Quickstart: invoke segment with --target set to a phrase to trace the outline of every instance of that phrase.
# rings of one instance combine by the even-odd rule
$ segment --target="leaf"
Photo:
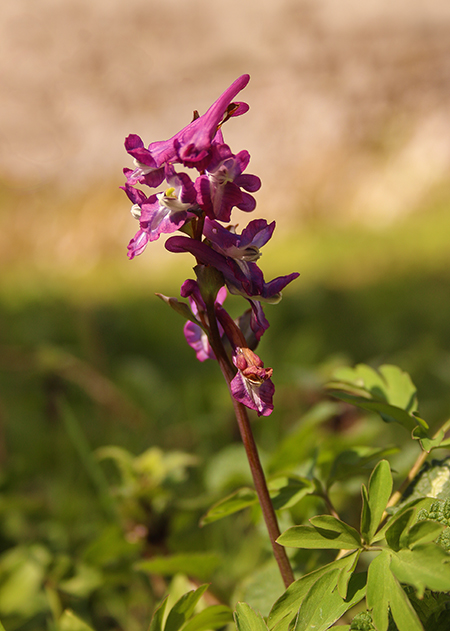
[[[366,542],[370,544],[379,525],[392,491],[393,482],[389,463],[385,460],[381,460],[373,471],[370,478],[366,497],[363,490],[363,508],[361,522],[361,532]]]
[[[409,528],[415,516],[416,512],[416,508],[410,508],[402,513],[397,519],[393,520],[387,529],[385,535],[387,543],[392,550],[397,551],[402,547],[406,547],[407,543],[407,536],[405,533]]]
[[[409,600],[398,582],[393,575],[390,568],[391,557],[388,551],[384,551],[373,560],[369,567],[366,598],[368,607],[372,610],[373,623],[378,631],[387,631],[389,620],[389,608],[399,631],[423,631],[423,628]]]
[[[409,510],[414,508],[418,512],[419,509],[426,509],[430,507],[433,502],[433,498],[423,497],[416,497],[404,503],[382,528],[375,534],[372,540],[372,544],[376,542],[381,541],[385,537],[387,529],[391,528],[396,521],[402,519],[405,512]]]
[[[172,576],[178,573],[182,573],[202,580],[207,580],[220,563],[221,559],[218,555],[211,553],[188,553],[184,554],[180,554],[163,557],[156,557],[136,563],[133,568],[152,574],[156,574],[164,576]]]
[[[413,524],[409,530],[407,540],[407,546],[412,549],[419,544],[423,544],[435,541],[444,529],[445,525],[429,520],[424,520]]]
[[[268,481],[268,487],[271,499],[275,510],[290,508],[299,502],[305,496],[314,492],[315,487],[313,482],[307,478],[296,476],[284,476],[275,478]]]
[[[423,595],[425,588],[443,592],[450,591],[450,554],[446,553],[440,546],[432,543],[416,545],[412,550],[407,549],[403,549],[392,556],[391,567],[393,573],[400,582],[411,585],[417,590],[419,598]]]
[[[233,514],[258,502],[257,494],[252,488],[243,487],[213,505],[201,519],[199,524],[203,526]]]
[[[152,617],[149,627],[148,631],[162,631],[163,625],[163,621],[164,615],[168,600],[167,596],[162,602],[155,610]]]
[[[287,589],[274,604],[267,619],[267,623],[271,631],[276,627],[278,631],[287,631],[290,622],[296,614],[300,607],[306,595],[314,583],[323,575],[335,569],[340,570],[348,566],[348,561],[347,557],[343,557],[312,572],[303,576],[290,585]],[[351,581],[353,585],[354,580],[352,575]]]
[[[360,556],[362,550],[358,549],[344,557],[347,561],[347,564],[340,570],[337,584],[337,588],[340,595],[344,600],[347,597],[348,585],[350,579],[355,569]]]
[[[399,451],[397,447],[391,446],[384,448],[373,448],[365,446],[355,446],[350,449],[344,451],[339,454],[333,462],[327,482],[327,488],[330,488],[335,482],[350,478],[360,474],[365,473],[369,463],[373,461],[395,453]]]
[[[183,627],[183,631],[203,631],[211,629],[216,629],[225,626],[233,621],[233,615],[231,609],[224,605],[212,605],[203,610],[195,616]]]
[[[267,631],[267,627],[261,615],[257,613],[246,603],[237,603],[234,617],[238,631]]]
[[[178,631],[191,616],[197,603],[208,587],[208,585],[203,585],[198,588],[183,595],[175,604],[170,611],[168,615],[164,629],[164,631]]]
[[[58,625],[58,631],[93,631],[92,628],[79,618],[70,610],[65,610],[59,620]]]
[[[428,434],[424,428],[418,425],[412,432],[412,438],[419,441],[421,446],[423,450],[429,453],[434,449],[444,446],[446,441],[443,441],[445,434],[444,430],[442,428],[438,433],[438,435],[432,438],[429,437]]]
[[[295,631],[310,631],[312,628],[315,631],[325,631],[347,611],[363,598],[365,593],[365,574],[353,575],[349,585],[349,599],[345,601],[339,594],[336,588],[339,572],[336,570],[332,570],[319,578],[310,589],[299,610]]]
[[[398,422],[411,432],[418,425],[427,431],[428,425],[424,420],[417,416],[417,406],[416,389],[408,374],[402,371],[398,367],[390,365],[384,365],[379,368],[379,372],[363,364],[358,364],[355,369],[341,369],[334,374],[334,381],[327,386],[333,390],[333,395],[340,399],[370,411],[378,412],[386,422]]]
[[[313,517],[310,521],[313,526],[305,526],[303,525],[291,527],[278,538],[277,542],[283,546],[307,549],[342,549],[351,550],[361,547],[361,540],[358,532],[353,528],[341,521],[329,515],[325,515]]]
[[[193,315],[187,303],[181,301],[176,298],[166,296],[160,293],[154,294],[185,319],[189,320],[204,330],[203,326]]]

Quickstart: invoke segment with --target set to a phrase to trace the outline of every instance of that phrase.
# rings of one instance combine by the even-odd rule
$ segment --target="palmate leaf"
[[[426,422],[417,415],[417,404],[416,389],[408,374],[400,370],[397,366],[387,365],[381,366],[378,372],[366,365],[360,364],[353,369],[349,368],[338,369],[335,374],[332,382],[327,385],[332,391],[333,396],[369,411],[378,412],[386,422],[398,422],[411,432],[419,425],[426,432],[428,426]]]

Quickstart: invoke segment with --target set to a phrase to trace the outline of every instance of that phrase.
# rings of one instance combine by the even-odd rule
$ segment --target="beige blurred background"
[[[137,227],[128,213],[130,203],[118,188],[122,183],[122,167],[131,165],[122,143],[128,133],[138,133],[146,143],[169,137],[190,120],[193,108],[203,112],[239,74],[250,72],[252,80],[240,97],[251,105],[249,114],[226,124],[225,138],[235,152],[247,148],[253,156],[248,170],[261,176],[264,185],[258,195],[259,215],[278,219],[280,232],[306,221],[361,222],[377,230],[426,205],[426,201],[450,182],[450,3],[446,0],[229,0],[222,2],[199,0],[4,0],[0,5],[0,263],[7,269],[37,270],[49,275],[76,268],[82,277],[106,259],[120,256]]]

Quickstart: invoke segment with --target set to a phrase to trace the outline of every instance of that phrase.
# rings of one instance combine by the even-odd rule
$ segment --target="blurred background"
[[[143,515],[136,506],[145,494],[139,484],[121,507],[110,559],[101,546],[111,515],[109,485],[123,492],[112,471],[101,468],[92,451],[109,444],[118,445],[134,457],[151,447],[194,453],[202,464],[190,478],[182,461],[176,473],[188,486],[184,493],[207,498],[231,484],[223,472],[222,481],[209,484],[208,458],[236,445],[237,437],[222,384],[210,365],[200,365],[182,339],[182,320],[154,297],[154,291],[176,296],[184,279],[192,274],[190,259],[166,254],[162,238],[132,263],[126,259],[126,245],[137,229],[121,186],[123,166],[132,166],[122,144],[129,133],[139,134],[146,143],[169,137],[190,121],[194,108],[202,113],[237,76],[249,72],[252,81],[239,98],[251,104],[249,113],[226,124],[224,137],[235,153],[246,148],[252,156],[248,171],[263,178],[254,217],[277,219],[277,230],[260,263],[267,279],[298,270],[302,276],[285,291],[281,305],[266,307],[271,326],[261,346],[261,357],[274,368],[278,395],[274,416],[257,424],[258,441],[267,450],[323,396],[321,385],[336,364],[392,362],[411,372],[422,400],[421,414],[433,424],[448,416],[450,376],[450,4],[444,0],[367,0],[229,0],[222,4],[200,0],[6,0],[0,4],[0,391],[0,550],[0,616],[7,629],[48,629],[48,616],[67,603],[103,629],[138,629],[152,607],[142,582],[118,604],[129,580],[126,568],[140,556],[144,544],[166,551],[213,547],[222,536],[233,551],[238,544],[220,530],[199,534],[197,521],[181,511],[174,521],[167,493]],[[331,409],[332,431],[354,431],[352,413]],[[234,577],[243,576],[253,562],[241,555]],[[225,453],[218,468],[228,471],[239,458]],[[216,579],[225,595],[232,589],[220,572]],[[173,474],[158,461],[160,476]],[[152,577],[152,594],[162,592]],[[236,211],[232,221],[246,222]]]

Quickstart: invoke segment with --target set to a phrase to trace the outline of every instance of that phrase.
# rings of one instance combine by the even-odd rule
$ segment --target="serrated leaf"
[[[134,565],[135,569],[154,574],[165,576],[172,576],[178,573],[182,573],[202,580],[207,580],[220,563],[221,561],[218,555],[211,553],[188,553],[161,557],[153,557],[150,559],[139,562]]]
[[[434,542],[444,529],[445,525],[429,520],[424,520],[413,524],[409,530],[407,537],[407,546],[412,549],[419,544]]]
[[[203,610],[195,616],[183,627],[183,631],[205,631],[211,629],[216,629],[224,626],[233,621],[233,615],[231,609],[224,605],[212,605]]]
[[[391,611],[399,631],[423,631],[423,628],[409,600],[392,573],[390,567],[391,558],[389,552],[384,551],[373,560],[369,567],[366,598],[368,607],[372,612],[373,623],[378,631],[387,631],[389,622],[389,609]]]
[[[244,487],[234,492],[213,505],[201,519],[199,524],[203,526],[228,516],[252,505],[258,502],[257,494],[253,489]]]
[[[312,481],[304,477],[282,476],[268,481],[268,487],[270,496],[275,510],[290,508],[299,502],[305,496],[314,492],[315,487]]]
[[[347,611],[363,598],[365,593],[365,575],[361,574],[357,575],[352,575],[348,591],[349,596],[348,600],[342,599],[336,588],[339,574],[338,570],[333,570],[321,576],[313,585],[306,596],[299,610],[295,631],[310,631],[312,628],[315,631],[325,631]]]
[[[163,631],[178,631],[192,615],[199,600],[208,587],[208,585],[203,585],[198,588],[185,594],[177,601],[168,614],[165,626]]]
[[[155,610],[152,617],[149,627],[148,631],[162,631],[163,625],[163,620],[166,607],[168,600],[167,596]]]
[[[393,481],[389,463],[385,460],[381,460],[373,471],[370,478],[367,493],[367,499],[364,506],[364,499],[363,502],[363,513],[361,522],[361,531],[364,539],[370,544],[378,527],[392,491]],[[364,530],[363,527],[363,516],[364,518]]]
[[[257,613],[246,603],[237,603],[234,617],[238,631],[267,631],[267,627],[261,615]]]
[[[347,566],[347,557],[332,562],[298,579],[293,583],[287,589],[274,604],[267,619],[267,623],[270,630],[287,631],[290,623],[300,607],[306,595],[314,583],[323,575],[333,570],[339,570]]]
[[[357,531],[343,522],[329,515],[313,517],[310,521],[313,526],[305,526],[303,525],[291,527],[278,538],[277,542],[283,546],[307,549],[343,549],[350,550],[361,547],[361,542],[359,534]]]
[[[391,568],[393,573],[400,582],[413,586],[417,590],[419,598],[423,595],[425,588],[435,591],[443,592],[450,591],[450,554],[446,553],[440,546],[431,543],[414,546],[413,550],[403,549],[392,555]]]

